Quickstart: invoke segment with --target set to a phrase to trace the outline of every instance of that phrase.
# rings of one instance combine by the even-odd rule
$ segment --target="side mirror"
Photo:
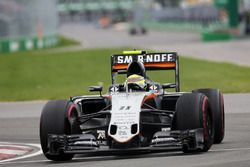
[[[100,92],[100,96],[102,96],[101,91],[102,93],[103,87],[104,86],[90,86],[89,89],[90,92],[98,92],[96,91]]]
[[[172,83],[164,83],[166,84],[162,84],[162,87],[163,89],[176,88],[176,84]]]

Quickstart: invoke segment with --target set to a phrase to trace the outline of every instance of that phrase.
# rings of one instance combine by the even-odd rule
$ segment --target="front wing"
[[[125,153],[129,153],[134,152],[132,153],[147,152],[159,152],[175,150],[181,150],[184,148],[188,148],[188,150],[192,150],[203,149],[203,141],[204,143],[203,134],[203,128],[197,129],[181,131],[161,131],[156,133],[151,141],[147,147],[139,147],[116,149],[111,148],[108,146],[106,141],[101,141],[96,140],[94,136],[90,134],[70,135],[56,135],[52,134],[48,135],[48,146],[49,150],[48,154],[53,155],[57,155],[62,152],[68,154],[77,154],[96,153],[106,155],[106,153],[113,154],[120,153],[118,154]]]

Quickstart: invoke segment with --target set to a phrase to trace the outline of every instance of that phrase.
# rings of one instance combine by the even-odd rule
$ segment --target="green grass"
[[[110,55],[114,53],[121,53],[122,48],[118,49],[99,49],[65,53],[50,53],[47,51],[38,51],[24,52],[5,55],[0,56],[0,101],[30,100],[45,99],[62,99],[76,95],[89,94],[88,90],[88,86],[97,84],[102,81],[105,87],[104,90],[107,90],[107,86],[111,83],[110,64]],[[191,91],[192,89],[206,87],[212,87],[221,89],[225,93],[246,92],[250,92],[250,68],[224,63],[217,63],[181,57],[180,61],[181,83],[181,91]],[[158,72],[150,73],[152,78],[162,83],[167,82],[173,77],[173,74],[165,75],[169,73],[162,71]]]
[[[62,47],[75,45],[79,45],[81,43],[77,41],[76,41],[73,39],[67,38],[63,36],[59,36],[59,43],[57,47]]]

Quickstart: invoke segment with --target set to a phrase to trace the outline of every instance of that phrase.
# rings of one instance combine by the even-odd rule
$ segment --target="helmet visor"
[[[128,86],[132,89],[136,87],[140,89],[144,89],[146,84],[144,83],[146,83],[144,77],[137,75],[132,75],[127,78],[127,82]]]

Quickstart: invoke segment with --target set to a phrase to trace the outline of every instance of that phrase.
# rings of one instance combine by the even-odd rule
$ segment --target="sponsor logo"
[[[130,110],[131,106],[122,106],[118,109],[121,110]]]
[[[137,61],[141,62],[146,63],[168,62],[172,62],[176,61],[176,57],[174,53],[158,53],[160,54],[155,54],[137,55],[118,55],[114,56],[114,62],[117,64],[128,64],[132,62],[133,61]]]
[[[130,129],[126,126],[119,126],[119,128],[118,126],[119,130],[126,130]]]
[[[126,136],[127,138],[128,134],[127,131],[123,130],[119,130],[121,131],[118,131],[118,135],[121,136]]]
[[[102,139],[100,140],[105,140],[106,139],[105,130],[97,130],[97,135],[98,133],[97,139],[99,140]]]
[[[168,143],[171,142],[169,143],[173,142],[177,142],[175,141],[177,140],[171,137],[167,137],[169,138],[158,138],[152,139],[152,143],[156,143],[155,144],[159,143],[163,143],[164,142]]]
[[[155,85],[151,85],[150,88],[150,90],[157,90],[159,88]]]
[[[116,86],[112,86],[110,89],[111,92],[118,92],[119,90],[120,89]]]
[[[92,140],[91,138],[90,141],[80,141],[74,142],[74,145],[80,145],[93,146],[98,146],[97,142]]]

